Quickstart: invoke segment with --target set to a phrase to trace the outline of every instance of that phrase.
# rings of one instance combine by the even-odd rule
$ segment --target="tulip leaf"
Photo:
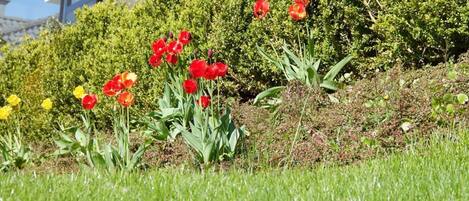
[[[333,81],[325,80],[319,85],[323,88],[324,88],[335,91],[339,88],[337,88],[337,83]]]
[[[333,81],[337,75],[342,69],[353,57],[350,55],[343,59],[338,63],[332,67],[328,73],[324,76],[324,80],[331,81]]]
[[[273,87],[266,90],[258,94],[255,98],[253,104],[256,105],[260,103],[260,101],[264,100],[265,99],[270,97],[274,97],[279,96],[277,95],[287,87],[283,86],[276,86],[278,87]]]
[[[77,131],[75,133],[75,137],[78,142],[82,147],[86,147],[88,143],[88,139],[82,131],[81,129],[77,129]]]

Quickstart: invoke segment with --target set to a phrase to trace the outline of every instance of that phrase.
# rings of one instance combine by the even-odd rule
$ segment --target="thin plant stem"
[[[220,114],[220,104],[221,106],[220,101],[220,80],[217,80],[217,113]]]
[[[125,148],[127,164],[125,165],[128,165],[130,161],[129,144],[130,124],[130,116],[129,107],[127,107],[125,108],[126,112],[126,128],[124,132],[125,136],[126,144],[126,150]]]
[[[304,99],[303,105],[299,121],[298,122],[294,138],[291,145],[286,165],[285,164],[284,169],[286,169],[291,165],[293,161],[293,157],[292,156],[294,148],[297,142],[297,139],[299,135],[300,127],[301,127],[303,118],[305,113],[307,102],[311,94],[311,92],[309,89],[308,92],[306,99]]]

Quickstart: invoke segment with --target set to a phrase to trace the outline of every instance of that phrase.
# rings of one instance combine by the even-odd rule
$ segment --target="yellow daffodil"
[[[7,98],[7,102],[11,105],[9,106],[17,106],[21,101],[21,99],[16,95],[11,95]]]
[[[7,120],[10,115],[12,111],[12,107],[10,106],[5,106],[1,108],[0,109],[0,120]]]
[[[83,86],[78,86],[74,89],[73,94],[77,99],[82,99],[85,95],[85,88],[84,90]]]
[[[41,106],[41,107],[46,110],[48,110],[52,109],[53,105],[53,103],[50,98],[45,99],[42,103]]]

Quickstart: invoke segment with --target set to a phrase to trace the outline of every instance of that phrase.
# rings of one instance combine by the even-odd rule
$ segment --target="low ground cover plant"
[[[429,135],[434,129],[443,128],[458,128],[467,126],[468,120],[468,111],[466,97],[469,93],[467,86],[468,68],[467,61],[462,61],[453,67],[458,76],[454,79],[448,76],[450,70],[443,64],[430,70],[402,71],[397,69],[384,73],[380,73],[376,78],[361,80],[332,95],[337,99],[332,101],[328,94],[321,90],[309,88],[299,83],[292,83],[281,93],[282,101],[278,109],[279,116],[272,121],[270,111],[247,104],[242,104],[235,107],[235,119],[248,127],[251,133],[246,146],[250,153],[242,156],[248,161],[256,161],[257,163],[242,164],[250,168],[256,168],[268,166],[283,166],[289,163],[290,148],[297,132],[297,142],[292,154],[293,165],[308,167],[318,163],[331,163],[348,164],[379,155],[401,150],[418,141],[426,141]],[[299,130],[297,125],[291,122],[301,122],[301,126]],[[302,104],[307,103],[302,116]],[[306,99],[308,93],[313,94]]]

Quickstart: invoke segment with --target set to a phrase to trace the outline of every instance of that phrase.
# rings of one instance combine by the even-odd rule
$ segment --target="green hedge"
[[[137,96],[136,115],[153,110],[163,82],[158,70],[152,70],[146,63],[151,52],[150,45],[153,40],[166,35],[171,31],[176,33],[183,28],[193,32],[194,44],[186,51],[203,53],[208,49],[214,49],[217,53],[214,58],[227,62],[230,66],[230,74],[224,88],[228,94],[249,98],[267,87],[284,82],[283,75],[257,54],[256,45],[270,49],[270,41],[277,49],[283,40],[295,44],[298,38],[304,38],[307,26],[314,33],[317,43],[316,49],[325,64],[334,63],[348,54],[353,54],[355,58],[347,70],[362,76],[379,68],[386,69],[398,62],[411,66],[437,63],[466,51],[469,45],[469,2],[459,0],[389,0],[371,1],[369,6],[364,5],[362,0],[316,0],[307,8],[310,14],[307,20],[298,23],[290,20],[287,10],[292,0],[271,0],[271,10],[264,20],[254,19],[252,13],[253,0],[142,0],[133,7],[109,0],[77,12],[77,22],[72,25],[52,28],[44,32],[38,40],[27,40],[18,47],[3,47],[0,63],[0,96],[5,98],[11,93],[17,94],[24,99],[21,116],[27,124],[26,128],[30,136],[38,134],[42,136],[59,122],[72,123],[81,112],[78,102],[71,93],[75,86],[84,84],[86,88],[100,95],[102,103],[96,112],[97,117],[103,120],[110,106],[110,100],[103,97],[100,91],[102,84],[114,74],[126,70],[135,71],[140,77],[135,91]],[[56,107],[48,114],[40,111],[40,100],[52,96]],[[5,126],[5,122],[1,122],[0,127]],[[0,98],[0,105],[5,100]]]

